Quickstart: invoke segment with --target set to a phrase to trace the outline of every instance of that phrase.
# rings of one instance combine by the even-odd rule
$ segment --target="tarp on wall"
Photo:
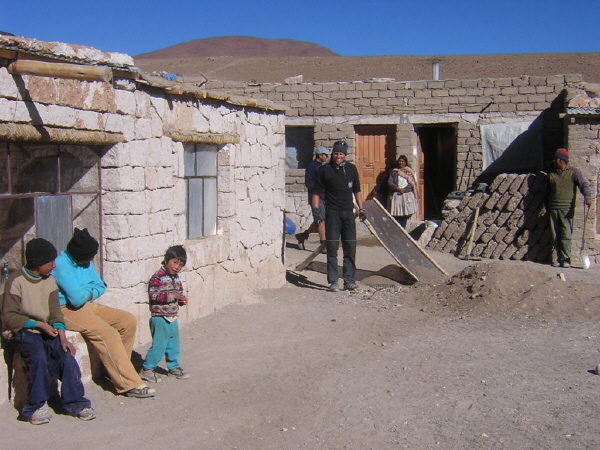
[[[483,169],[488,173],[488,168],[495,173],[520,173],[535,170],[541,170],[543,165],[541,129],[537,121],[490,124],[480,125],[483,159]]]

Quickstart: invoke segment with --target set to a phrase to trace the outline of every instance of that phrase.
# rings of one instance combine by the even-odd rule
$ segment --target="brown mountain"
[[[136,58],[143,59],[184,58],[225,56],[240,57],[254,57],[315,56],[340,56],[324,47],[309,42],[297,41],[290,39],[281,39],[275,40],[243,36],[227,36],[193,40],[152,52],[137,55]]]
[[[376,78],[393,78],[399,81],[432,79],[432,62],[440,62],[440,79],[466,79],[528,76],[544,76],[573,73],[581,73],[585,81],[600,83],[600,53],[561,53],[429,56],[377,56],[343,57],[315,44],[289,40],[273,40],[231,36],[192,41],[135,57],[136,65],[147,72],[162,71],[192,77],[202,77],[212,80],[242,81],[263,83],[280,82],[289,77],[302,75],[304,82],[360,81]],[[299,52],[323,50],[327,55],[308,54],[303,55]],[[237,56],[228,56],[236,48],[242,53]],[[203,48],[204,55],[199,54],[197,48]]]

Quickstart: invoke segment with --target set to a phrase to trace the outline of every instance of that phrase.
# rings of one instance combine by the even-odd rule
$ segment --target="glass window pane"
[[[198,145],[199,151],[196,152],[196,176],[217,176],[217,152],[215,147],[212,146]]]
[[[37,215],[37,237],[46,239],[52,243],[56,247],[59,252],[65,250],[72,234],[71,205],[71,198],[68,194],[61,196],[42,196],[38,197]]]
[[[54,193],[58,192],[58,149],[56,145],[34,144],[18,144],[11,144],[11,156],[12,188],[12,193],[34,193],[39,192]]]
[[[314,127],[285,127],[285,134],[286,160],[286,169],[301,169],[306,168],[313,159],[314,145]]]
[[[217,182],[216,178],[204,179],[204,203],[203,207],[204,213],[204,235],[207,236],[216,234],[217,228],[217,214],[218,210],[217,199]]]
[[[193,238],[202,237],[202,233],[203,213],[202,208],[203,186],[203,179],[194,178],[192,179],[187,179],[187,210],[188,238],[192,239]]]
[[[184,144],[184,176],[188,177],[196,175],[195,171],[196,163],[195,164],[196,157],[195,144]]]

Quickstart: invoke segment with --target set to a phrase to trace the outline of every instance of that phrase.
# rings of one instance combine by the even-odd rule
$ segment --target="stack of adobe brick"
[[[510,174],[500,174],[493,182],[486,193],[476,192],[466,196],[456,209],[452,210],[437,229],[427,246],[430,250],[452,253],[460,257],[466,256],[470,231],[476,208],[480,210],[474,235],[471,256],[494,259],[526,260],[542,262],[549,260],[551,235],[547,216],[540,218],[538,214],[544,200],[547,176],[543,173],[522,175]]]

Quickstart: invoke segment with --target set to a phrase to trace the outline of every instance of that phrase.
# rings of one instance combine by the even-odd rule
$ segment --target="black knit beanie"
[[[77,262],[81,262],[88,261],[94,258],[98,251],[99,245],[98,241],[91,236],[86,228],[82,230],[75,228],[73,236],[67,245],[67,251],[72,258]]]
[[[25,253],[26,257],[26,266],[30,269],[36,269],[56,259],[57,255],[57,251],[53,244],[42,238],[36,238],[29,241],[26,245],[26,249]]]

